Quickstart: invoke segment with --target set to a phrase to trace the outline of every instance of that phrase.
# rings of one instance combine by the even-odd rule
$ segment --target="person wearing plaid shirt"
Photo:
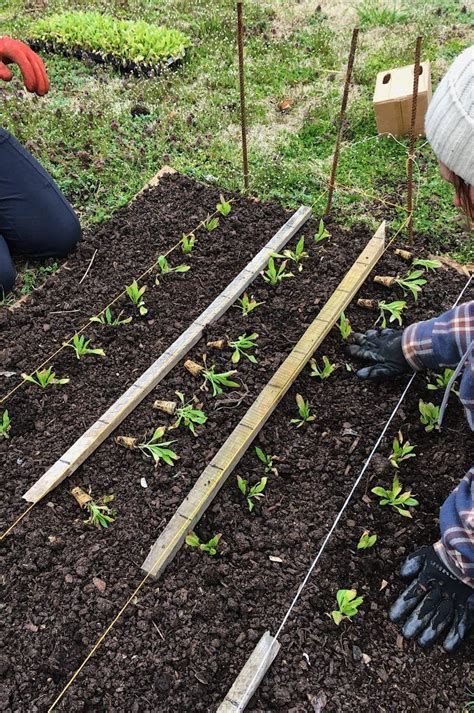
[[[432,545],[424,546],[407,557],[400,574],[411,582],[391,607],[388,617],[395,622],[404,622],[402,633],[408,640],[418,636],[419,645],[426,647],[441,639],[445,650],[450,653],[458,648],[474,625],[474,463],[440,508],[440,540]],[[401,331],[386,329],[353,335],[353,343],[347,348],[350,355],[372,362],[370,366],[358,370],[357,375],[364,379],[392,378],[408,372],[449,367],[455,370],[440,408],[441,421],[454,378],[460,378],[459,394],[470,428],[474,431],[474,301],[468,301],[432,319],[414,324]],[[470,46],[456,59],[440,83],[429,106],[425,122],[426,136],[438,159],[441,175],[455,187],[454,203],[472,220],[474,213],[474,46]]]

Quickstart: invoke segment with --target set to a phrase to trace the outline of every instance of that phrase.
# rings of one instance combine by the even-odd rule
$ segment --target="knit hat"
[[[474,187],[474,44],[461,53],[454,61],[438,86],[429,105],[425,120],[425,128],[426,136],[437,158],[451,170],[469,184]]]

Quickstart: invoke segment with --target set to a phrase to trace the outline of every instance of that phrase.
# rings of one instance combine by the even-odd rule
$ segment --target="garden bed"
[[[237,473],[254,481],[263,473],[251,448],[196,530],[204,540],[221,531],[220,552],[214,559],[184,548],[161,579],[147,584],[68,692],[59,710],[212,711],[217,707],[265,628],[275,632],[307,567],[400,394],[404,379],[375,386],[359,382],[344,366],[347,361],[338,331],[334,329],[315,355],[319,365],[323,354],[341,365],[325,383],[310,377],[307,367],[261,433],[259,444],[278,458],[278,475],[270,474],[264,500],[250,514],[234,480]],[[367,229],[345,231],[329,224],[330,239],[315,246],[310,239],[317,229],[317,220],[303,227],[308,255],[302,271],[275,288],[258,278],[248,292],[265,303],[245,318],[234,307],[219,320],[189,354],[198,362],[205,351],[221,372],[231,368],[230,352],[207,349],[208,339],[258,332],[257,365],[243,359],[237,366],[242,387],[213,400],[179,364],[120,427],[118,434],[140,437],[168,419],[151,408],[155,398],[172,399],[176,390],[198,396],[209,419],[197,439],[183,429],[170,432],[180,459],[174,467],[155,467],[138,452],[122,449],[109,438],[72,477],[35,508],[3,544],[6,587],[3,614],[7,627],[5,655],[1,660],[5,680],[3,710],[45,710],[142,577],[139,567],[149,548],[205,466],[313,318],[370,237]],[[396,573],[404,557],[417,546],[437,540],[437,508],[470,466],[469,429],[454,397],[441,434],[426,434],[419,422],[417,398],[440,401],[441,393],[427,392],[424,377],[419,377],[368,473],[367,488],[391,483],[392,472],[386,458],[398,427],[417,447],[417,457],[401,468],[400,479],[421,501],[411,521],[380,508],[374,496],[362,500],[360,490],[281,637],[282,649],[248,711],[314,711],[310,697],[326,696],[326,711],[409,711],[422,703],[427,710],[458,711],[465,700],[472,640],[456,656],[448,657],[438,648],[428,654],[400,639],[398,628],[387,621],[386,610],[402,586]],[[164,276],[158,289],[148,280],[147,317],[110,332],[96,324],[86,335],[107,351],[107,359],[76,362],[71,350],[62,351],[54,363],[56,373],[71,376],[71,384],[41,393],[25,386],[7,403],[12,419],[11,439],[0,443],[6,478],[2,520],[8,523],[24,506],[19,496],[178,335],[289,217],[279,206],[237,198],[231,213],[213,233],[201,234],[191,257],[174,255],[172,262],[193,265],[188,274]],[[25,309],[6,314],[2,323],[8,367],[27,371],[34,358],[47,353],[89,315],[100,309],[160,252],[213,211],[220,192],[171,175],[87,238],[67,270],[51,278]],[[451,306],[465,281],[458,273],[444,270],[430,275],[417,304],[408,299],[407,321],[428,318]],[[117,520],[105,531],[88,528],[69,490],[75,485],[116,496]],[[366,599],[353,623],[336,627],[327,615],[334,607],[336,590],[354,586]],[[289,425],[298,391],[310,400],[317,420],[298,430]],[[366,282],[360,296],[387,300],[401,297],[399,292]],[[355,329],[368,329],[375,316],[354,305],[346,311]],[[393,274],[406,268],[390,249],[379,262],[377,274]],[[364,555],[354,549],[364,528],[379,533],[379,542]],[[85,288],[79,291],[78,284],[96,247],[100,249]],[[79,314],[51,315],[59,309],[80,309]]]

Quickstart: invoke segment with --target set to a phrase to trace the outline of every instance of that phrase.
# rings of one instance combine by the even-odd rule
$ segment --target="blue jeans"
[[[38,258],[67,255],[81,238],[81,230],[79,221],[72,208],[50,176],[33,156],[8,132],[0,128],[0,297],[12,289],[16,276],[11,254],[18,254]]]

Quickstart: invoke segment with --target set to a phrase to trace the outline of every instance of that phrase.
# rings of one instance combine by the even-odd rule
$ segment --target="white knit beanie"
[[[436,89],[426,115],[425,122],[425,128],[426,136],[437,158],[467,183],[474,187],[474,44],[461,53],[454,61]]]

